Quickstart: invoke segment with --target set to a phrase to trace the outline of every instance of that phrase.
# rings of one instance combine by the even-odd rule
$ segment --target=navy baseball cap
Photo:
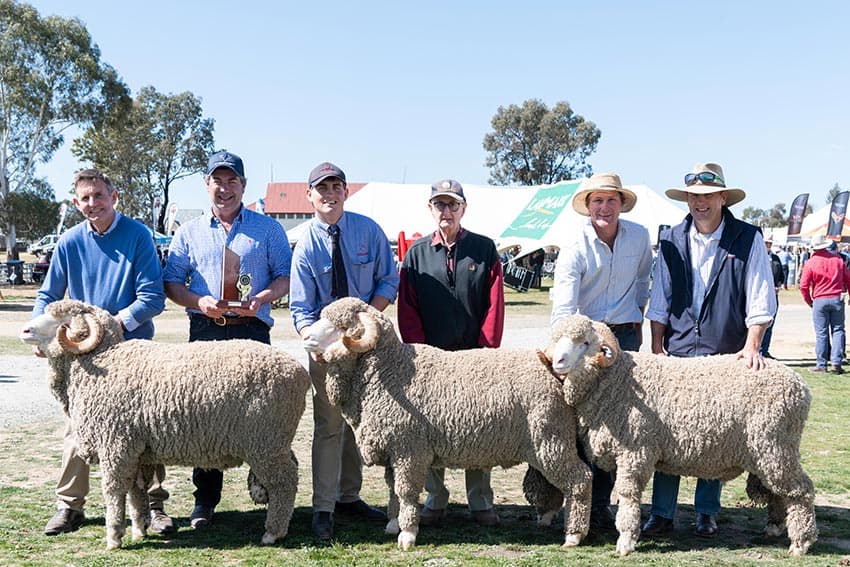
[[[448,196],[462,203],[466,203],[462,185],[458,182],[452,179],[446,179],[434,183],[431,187],[431,194],[429,201],[439,196]]]
[[[317,166],[311,171],[308,180],[309,187],[313,187],[320,183],[325,179],[331,177],[339,178],[344,184],[347,184],[345,173],[337,166],[329,162],[323,162]]]
[[[238,176],[242,178],[245,177],[242,159],[236,155],[226,151],[222,150],[211,155],[208,161],[206,172],[207,176],[211,175],[216,169],[222,167],[230,169]]]

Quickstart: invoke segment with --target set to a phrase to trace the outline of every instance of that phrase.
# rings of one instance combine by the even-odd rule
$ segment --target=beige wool
[[[353,426],[365,464],[386,466],[390,497],[388,533],[399,533],[399,546],[406,549],[413,545],[418,531],[418,500],[429,467],[472,468],[510,467],[526,461],[566,494],[565,545],[576,545],[588,531],[590,488],[589,468],[577,458],[575,416],[563,398],[560,383],[542,366],[534,352],[487,349],[448,352],[430,346],[402,344],[389,317],[358,300],[346,297],[327,306],[320,316],[345,335],[323,351],[323,357],[328,363],[327,391],[331,402],[340,406],[345,419]],[[363,320],[374,322],[378,337],[374,347],[360,354],[345,344],[351,339],[360,340],[365,333]],[[562,495],[554,512],[565,502]]]
[[[640,532],[640,496],[655,469],[670,474],[728,481],[745,472],[751,473],[747,492],[756,500],[768,503],[768,534],[779,534],[786,520],[792,555],[804,554],[817,537],[813,505],[815,488],[800,464],[800,443],[811,400],[809,389],[798,373],[777,361],[767,360],[767,368],[757,371],[747,368],[736,355],[684,358],[620,351],[615,338],[605,326],[578,315],[564,319],[554,330],[546,354],[550,362],[564,355],[558,344],[567,344],[566,353],[587,352],[565,373],[564,394],[578,416],[578,433],[586,452],[601,469],[618,471],[615,490],[620,504],[616,522],[619,531],[618,550],[624,554],[633,550]]]
[[[49,304],[41,317],[51,317],[68,325],[68,336],[77,341],[84,339],[87,327],[84,316],[93,317],[105,335],[99,345],[88,354],[71,354],[53,336],[45,337],[43,349],[49,358],[49,382],[52,393],[62,404],[73,428],[81,456],[90,462],[100,461],[106,506],[107,548],[119,547],[124,533],[124,501],[129,489],[134,540],[144,536],[148,494],[134,482],[138,473],[149,474],[150,464],[193,466],[224,469],[248,463],[254,476],[267,493],[269,505],[263,542],[268,544],[286,535],[293,509],[297,482],[297,463],[290,447],[305,406],[310,380],[305,368],[289,355],[260,342],[245,340],[167,344],[141,340],[124,341],[119,325],[107,311],[77,301],[65,300]],[[38,327],[38,318],[30,324]]]

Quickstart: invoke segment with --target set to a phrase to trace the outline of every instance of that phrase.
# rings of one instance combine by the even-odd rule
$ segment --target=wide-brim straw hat
[[[622,186],[621,181],[618,175],[611,173],[600,173],[592,176],[582,182],[577,193],[573,196],[572,205],[575,211],[582,215],[586,216],[590,215],[587,205],[587,198],[590,193],[601,191],[616,191],[620,193],[622,197],[622,205],[621,212],[626,213],[632,210],[637,200],[636,194]]]
[[[731,206],[744,200],[746,196],[745,192],[739,188],[727,188],[725,184],[725,177],[721,166],[715,163],[697,163],[690,174],[698,175],[702,173],[709,173],[714,175],[717,179],[711,182],[703,182],[701,179],[697,178],[694,183],[683,188],[674,188],[668,189],[665,193],[668,198],[678,201],[687,202],[689,193],[694,194],[706,194],[723,191],[727,192],[726,206]]]
[[[814,251],[821,250],[829,248],[833,245],[834,241],[830,239],[823,235],[817,235],[812,238],[811,242],[811,246]]]

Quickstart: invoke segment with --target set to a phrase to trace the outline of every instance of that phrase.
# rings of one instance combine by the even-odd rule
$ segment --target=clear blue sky
[[[835,182],[850,190],[850,47],[847,36],[850,2],[721,1],[705,2],[566,1],[292,2],[148,1],[140,4],[89,0],[38,0],[31,3],[42,13],[81,18],[101,50],[103,59],[117,69],[134,93],[147,84],[166,94],[190,91],[202,99],[205,116],[215,119],[215,143],[244,157],[248,179],[246,202],[260,198],[268,181],[304,181],[314,165],[329,159],[344,168],[350,180],[425,183],[450,176],[464,183],[486,184],[488,177],[482,140],[498,107],[538,97],[550,106],[563,99],[600,128],[603,136],[589,161],[596,172],[614,171],[628,184],[646,184],[660,192],[677,185],[696,162],[716,161],[724,167],[728,185],[743,188],[749,196],[736,210],[751,205],[766,209],[808,191],[811,205],[819,209]],[[70,139],[51,164],[41,169],[62,198],[74,170],[80,166],[69,153]],[[207,203],[200,174],[175,188],[171,198],[182,208],[201,207]]]

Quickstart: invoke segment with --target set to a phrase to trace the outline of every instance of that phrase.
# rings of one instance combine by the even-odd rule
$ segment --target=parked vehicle
[[[27,249],[28,253],[39,255],[53,249],[58,241],[59,237],[56,233],[52,233],[42,237],[42,238],[35,243],[30,245]]]

